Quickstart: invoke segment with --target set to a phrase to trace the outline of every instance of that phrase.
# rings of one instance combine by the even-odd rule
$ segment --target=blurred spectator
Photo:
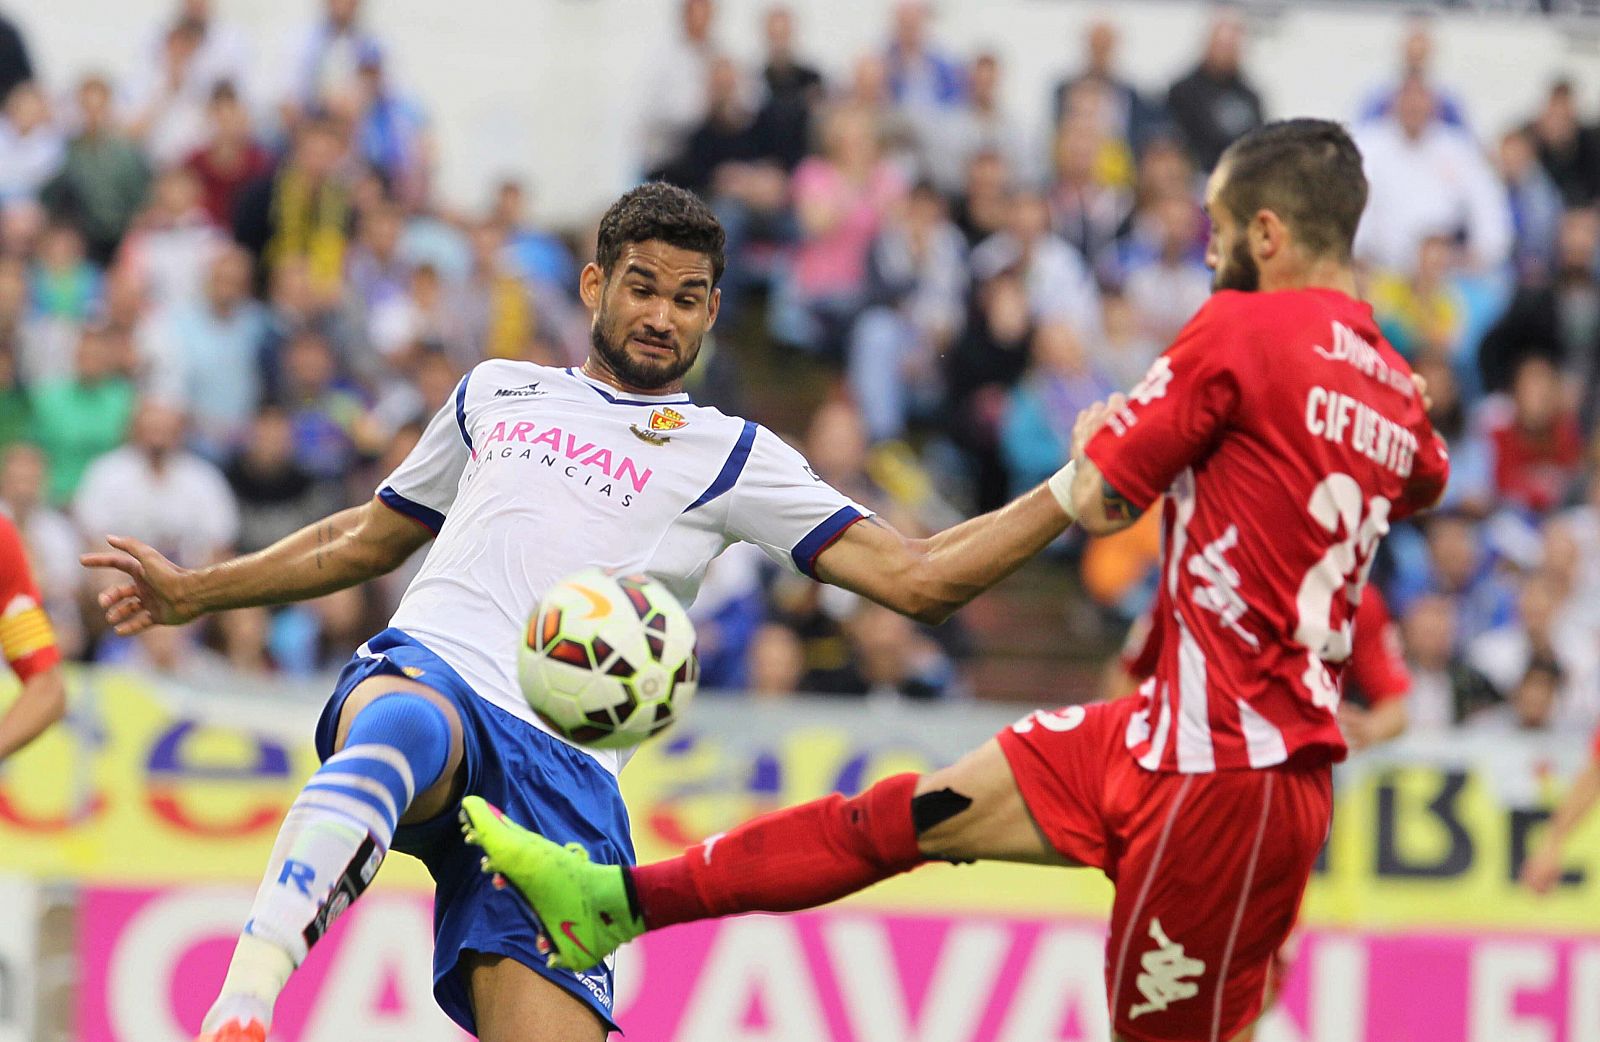
[[[887,505],[885,493],[868,474],[869,442],[864,418],[854,403],[845,398],[833,398],[820,405],[813,414],[806,433],[804,454],[820,478],[850,497],[875,510]]]
[[[1013,173],[1002,155],[994,152],[980,151],[969,160],[962,191],[953,204],[952,218],[970,247],[1001,230],[1007,220]]]
[[[1079,412],[1109,395],[1114,388],[1093,368],[1078,332],[1064,321],[1041,324],[1033,334],[1028,373],[1010,393],[1000,431],[1001,447],[1013,496],[1045,481],[1071,457],[1073,424]]]
[[[284,80],[278,85],[277,100],[287,127],[292,130],[328,96],[349,88],[356,78],[363,56],[381,53],[382,43],[361,20],[362,0],[323,0],[323,12],[320,18],[300,28],[289,41],[288,50],[279,67]]]
[[[688,132],[681,146],[662,167],[649,173],[649,178],[665,180],[695,192],[709,201],[714,183],[726,179],[728,167],[766,160],[776,162],[780,145],[773,128],[762,123],[743,88],[739,69],[729,56],[717,55],[710,61],[706,91],[707,107],[697,125]]]
[[[293,423],[282,408],[269,404],[261,408],[250,421],[249,434],[229,458],[222,471],[238,503],[240,527],[236,543],[238,551],[246,554],[267,546],[339,508],[340,504],[336,489],[318,480],[296,461]]]
[[[1557,362],[1569,387],[1577,390],[1584,430],[1593,431],[1596,414],[1596,386],[1600,379],[1600,272],[1596,259],[1600,252],[1600,214],[1591,208],[1569,210],[1561,216],[1550,278],[1519,287],[1508,307],[1485,335],[1478,354],[1483,386],[1487,391],[1502,391],[1510,387],[1512,376],[1524,358],[1537,354]]]
[[[530,218],[529,192],[519,180],[510,177],[500,182],[496,191],[491,217],[505,231],[507,257],[513,268],[524,280],[542,285],[555,292],[569,294],[575,293],[577,267],[569,247],[560,237],[538,227]]]
[[[1357,128],[1355,135],[1369,182],[1369,199],[1356,239],[1356,256],[1378,268],[1408,273],[1414,270],[1423,238],[1442,234],[1460,243],[1468,268],[1494,272],[1507,260],[1511,246],[1512,226],[1506,193],[1475,140],[1465,132],[1442,123],[1436,116],[1433,94],[1422,80],[1413,78],[1402,84],[1391,117]]]
[[[433,174],[435,145],[427,116],[418,102],[398,91],[386,73],[382,51],[375,47],[367,47],[358,55],[358,77],[347,95],[354,101],[354,146],[359,157],[381,175],[392,197],[409,207],[421,207],[428,199]]]
[[[1079,252],[1051,229],[1049,207],[1038,191],[1019,190],[1012,192],[1006,227],[975,247],[971,256],[972,273],[980,280],[990,280],[1003,272],[1016,271],[1026,287],[1030,312],[1036,320],[1066,320],[1085,336],[1096,337],[1100,334],[1099,304],[1095,284]]]
[[[0,451],[23,440],[30,430],[32,422],[31,404],[20,374],[16,348],[11,340],[0,335]]]
[[[1447,442],[1451,460],[1451,474],[1440,509],[1461,511],[1472,516],[1481,517],[1489,513],[1494,501],[1493,454],[1487,439],[1471,420],[1454,371],[1446,359],[1436,356],[1426,356],[1414,363],[1414,371],[1426,380],[1431,401],[1428,415],[1436,430]]]
[[[239,28],[217,18],[211,0],[177,0],[175,14],[152,39],[148,48],[147,65],[153,68],[161,64],[167,41],[167,32],[172,24],[187,23],[198,35],[198,44],[191,59],[194,77],[204,90],[211,91],[224,82],[240,87],[249,81],[250,63],[250,45]]]
[[[1593,710],[1594,699],[1578,687],[1586,680],[1592,683],[1600,666],[1600,644],[1592,627],[1562,599],[1558,586],[1544,575],[1534,574],[1525,579],[1518,598],[1517,618],[1477,637],[1466,651],[1469,663],[1515,703],[1515,691],[1527,672],[1541,662],[1555,663],[1562,679],[1560,715],[1577,727],[1591,727],[1594,721],[1582,719]]]
[[[18,85],[33,79],[34,69],[22,34],[13,20],[0,13],[0,103],[4,102]]]
[[[708,112],[707,95],[712,61],[717,51],[711,34],[715,13],[714,0],[681,0],[678,31],[669,38],[659,41],[656,52],[644,60],[645,80],[638,88],[644,103],[638,134],[640,170],[657,170],[677,154],[690,132]]]
[[[1541,110],[1526,128],[1535,144],[1539,160],[1559,190],[1567,206],[1583,206],[1595,201],[1600,194],[1600,129],[1582,126],[1578,112],[1574,87],[1570,80],[1560,79],[1552,85]]]
[[[183,165],[197,180],[200,186],[203,206],[213,224],[221,228],[232,228],[237,199],[245,186],[267,174],[271,167],[271,157],[255,140],[249,111],[232,83],[222,82],[213,89],[207,107],[209,135],[202,145],[183,161]]]
[[[782,698],[804,690],[805,650],[800,638],[793,629],[780,623],[768,623],[759,627],[750,640],[747,656],[746,687],[751,695],[758,698]]]
[[[1557,716],[1560,689],[1565,677],[1562,667],[1552,659],[1534,659],[1509,690],[1507,704],[1485,710],[1471,719],[1470,726],[1473,731],[1487,734],[1526,733],[1545,735],[1552,733]]]
[[[99,271],[85,255],[83,237],[70,224],[51,224],[40,239],[35,261],[29,273],[29,295],[34,315],[47,319],[61,319],[80,324],[93,312],[99,303],[102,279]]]
[[[310,120],[298,130],[289,156],[270,174],[245,187],[234,212],[234,237],[254,254],[257,264],[264,265],[266,276],[289,259],[302,259],[314,294],[336,298],[341,284],[345,253],[354,217],[350,191],[339,170],[346,148],[338,127],[328,120]],[[355,7],[353,0],[329,0],[330,8]]]
[[[852,326],[847,351],[847,371],[852,394],[861,408],[872,442],[901,437],[912,414],[928,415],[942,390],[937,360],[961,329],[969,281],[964,238],[947,216],[944,200],[932,186],[924,184],[913,189],[902,217],[891,219],[870,246],[867,265],[868,306]]]
[[[1400,577],[1399,589],[1391,589],[1390,603],[1395,605],[1403,618],[1410,610],[1411,601],[1422,594],[1437,593],[1450,598],[1455,614],[1456,647],[1464,648],[1483,633],[1512,620],[1516,605],[1515,592],[1502,571],[1493,548],[1489,544],[1486,527],[1463,513],[1432,513],[1426,520],[1427,566],[1419,589],[1414,588],[1418,576]]]
[[[405,294],[375,305],[370,324],[371,343],[388,360],[420,343],[426,343],[443,352],[464,369],[482,359],[481,345],[474,342],[468,316],[456,308],[466,290],[454,293],[431,265],[423,264],[411,269]]]
[[[710,690],[742,691],[749,685],[752,664],[752,643],[766,619],[761,577],[766,560],[759,547],[746,543],[730,547],[710,563],[689,614],[695,625],[702,688]],[[799,680],[797,663],[793,680]]]
[[[1189,197],[1171,196],[1151,202],[1136,219],[1121,266],[1123,293],[1136,314],[1142,336],[1163,345],[1168,344],[1212,294],[1212,276],[1205,263],[1204,217]]]
[[[821,74],[814,67],[799,60],[794,49],[794,13],[786,4],[774,4],[765,11],[763,22],[766,51],[762,73],[767,95],[762,107],[763,118],[779,144],[781,159],[785,169],[792,171],[804,157],[810,139],[813,113],[823,99],[825,87]]]
[[[72,370],[81,323],[69,318],[52,319],[42,316],[34,306],[29,266],[22,256],[0,255],[0,343],[4,344],[15,370],[13,376],[19,386],[24,387],[69,374]]]
[[[412,265],[400,252],[401,237],[405,226],[405,214],[397,204],[385,203],[363,215],[356,239],[347,254],[345,284],[352,308],[360,312],[367,338],[384,351],[394,350],[399,345],[392,343],[379,343],[379,334],[373,323],[376,316],[404,300],[411,282]]]
[[[183,448],[185,429],[184,413],[174,407],[146,398],[136,412],[127,444],[98,458],[87,469],[73,499],[73,512],[81,530],[95,540],[108,533],[132,536],[149,543],[181,567],[197,567],[217,561],[235,545],[240,528],[236,500],[218,468]]]
[[[1026,287],[1018,270],[1005,269],[981,281],[975,294],[976,307],[969,315],[965,330],[946,358],[947,405],[944,411],[950,438],[966,459],[962,474],[972,480],[971,505],[977,511],[991,509],[1008,501],[1008,482],[998,444],[1009,389],[1017,383],[1027,367],[1029,346],[1035,326]]]
[[[1127,296],[1120,291],[1114,289],[1101,296],[1103,337],[1089,342],[1090,356],[1094,368],[1108,380],[1113,390],[1126,391],[1138,383],[1160,352],[1166,347],[1166,343],[1150,336],[1139,313]]]
[[[325,338],[308,328],[296,334],[285,346],[281,360],[279,404],[289,412],[294,430],[295,454],[298,465],[319,479],[336,480],[347,474],[357,458],[357,433],[366,409],[360,390],[342,378],[334,351]]]
[[[955,665],[940,647],[924,633],[914,621],[885,607],[863,600],[855,613],[846,623],[845,632],[853,650],[852,667],[836,680],[832,694],[893,695],[920,700],[941,698],[955,694],[957,677]]]
[[[82,651],[83,635],[79,615],[78,598],[83,572],[77,558],[82,549],[80,534],[69,519],[45,502],[47,465],[43,454],[33,445],[16,444],[0,454],[0,511],[9,516],[20,532],[40,590],[42,603],[50,617],[63,653],[71,658]]]
[[[1449,597],[1429,594],[1414,601],[1401,623],[1408,667],[1412,675],[1412,686],[1407,699],[1409,730],[1422,733],[1438,732],[1459,724],[1478,711],[1498,704],[1501,697],[1487,679],[1466,661],[1459,648],[1455,605]]]
[[[103,330],[90,325],[83,330],[75,351],[73,372],[68,376],[42,381],[30,391],[33,425],[30,439],[44,451],[50,464],[49,501],[61,506],[70,501],[91,461],[122,444],[133,414],[136,392],[132,381],[116,367],[115,346]]]
[[[1525,358],[1516,369],[1511,388],[1511,413],[1506,419],[1493,425],[1488,432],[1494,460],[1495,493],[1500,503],[1540,515],[1564,504],[1577,479],[1583,456],[1583,441],[1574,412],[1565,404],[1559,372],[1548,359],[1535,355]]]
[[[889,88],[895,103],[909,112],[922,114],[956,106],[964,99],[967,87],[960,62],[933,45],[928,38],[928,22],[932,14],[930,6],[922,0],[899,0],[894,7],[891,40],[886,52]]]
[[[1064,79],[1056,86],[1054,96],[1054,121],[1059,128],[1069,110],[1069,100],[1075,93],[1085,96],[1080,88],[1088,86],[1095,88],[1092,95],[1097,108],[1095,125],[1108,131],[1137,154],[1141,152],[1152,136],[1160,130],[1163,118],[1157,107],[1149,103],[1131,82],[1120,76],[1116,70],[1117,28],[1109,22],[1098,20],[1089,24],[1084,37],[1084,69],[1076,75]]]
[[[146,197],[151,181],[151,169],[136,144],[112,124],[110,84],[96,75],[83,79],[77,91],[81,128],[68,145],[63,165],[57,176],[44,186],[42,200],[55,220],[70,223],[84,237],[89,257],[99,266],[108,264]]]
[[[1562,197],[1539,160],[1530,136],[1525,130],[1513,130],[1502,136],[1497,153],[1498,171],[1509,202],[1513,235],[1512,260],[1519,283],[1539,280],[1547,276],[1551,258],[1556,251],[1557,231],[1563,208]]]
[[[156,179],[147,208],[138,216],[122,244],[117,263],[142,289],[150,307],[158,311],[199,297],[211,259],[228,244],[226,236],[212,224],[201,204],[200,186],[192,174],[183,168],[165,170]]]
[[[1369,293],[1376,318],[1386,340],[1406,358],[1414,362],[1423,357],[1435,357],[1454,362],[1465,322],[1466,302],[1461,291],[1451,279],[1454,247],[1449,238],[1442,235],[1428,235],[1420,242],[1418,257],[1409,274],[1385,272],[1374,275]]]
[[[882,152],[908,180],[914,178],[923,161],[920,146],[921,129],[913,116],[918,115],[896,106],[890,88],[888,62],[879,54],[866,54],[857,58],[852,67],[852,75],[843,92],[831,102],[832,109],[853,108],[867,113],[873,123]],[[825,143],[825,127],[815,136]]]
[[[995,152],[1005,157],[1010,168],[1027,178],[1027,172],[1034,164],[1030,143],[1016,119],[1003,109],[1000,84],[1001,64],[1000,57],[991,51],[977,54],[968,67],[966,97],[958,104],[950,106],[928,121],[922,142],[930,176],[941,191],[955,195],[962,187],[971,158],[981,152]]]
[[[530,292],[504,258],[504,234],[496,224],[484,222],[471,229],[473,268],[468,278],[453,288],[447,307],[465,325],[464,350],[451,359],[463,372],[484,358],[520,358],[535,337],[538,321]]]
[[[1103,144],[1103,135],[1090,120],[1076,119],[1063,122],[1056,134],[1053,147],[1053,176],[1048,195],[1054,229],[1094,268],[1113,261],[1117,244],[1132,228],[1134,196],[1126,185],[1108,182],[1100,173],[1098,160]]]
[[[1432,95],[1438,117],[1443,123],[1465,130],[1469,129],[1462,104],[1455,93],[1432,81],[1431,71],[1434,49],[1431,19],[1424,13],[1408,18],[1402,38],[1400,57],[1400,75],[1396,80],[1373,91],[1360,107],[1359,122],[1378,121],[1393,115],[1401,88],[1406,81],[1415,79],[1427,84]]]
[[[43,91],[34,82],[26,81],[15,86],[6,97],[0,115],[0,205],[9,208],[17,204],[35,201],[42,186],[59,170],[65,154],[63,135],[54,123]]]
[[[792,187],[800,234],[792,267],[773,310],[774,334],[790,344],[838,356],[847,325],[860,306],[868,248],[890,210],[901,203],[908,188],[898,171],[883,159],[871,115],[858,107],[841,107],[828,114],[823,124],[823,153],[804,160],[794,173]]]
[[[200,24],[180,19],[168,29],[159,60],[145,68],[126,88],[123,102],[130,114],[127,131],[139,142],[157,167],[166,167],[180,162],[203,143],[205,135],[206,103],[215,85],[199,66],[197,58],[204,39],[204,31]]]
[[[220,461],[246,429],[263,395],[260,358],[268,332],[265,308],[251,297],[252,269],[250,257],[243,249],[231,246],[218,253],[210,266],[202,298],[175,305],[160,326],[169,352],[155,383],[172,401],[183,403],[191,419],[191,436],[196,447],[208,458]]]
[[[1166,97],[1167,110],[1196,167],[1209,173],[1231,141],[1265,122],[1261,97],[1243,76],[1241,65],[1245,26],[1239,14],[1225,11],[1213,20],[1200,63],[1190,73],[1172,84]]]

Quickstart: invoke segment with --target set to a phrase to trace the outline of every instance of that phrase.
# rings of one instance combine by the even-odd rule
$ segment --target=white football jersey
[[[811,576],[816,556],[868,511],[821,480],[801,455],[759,424],[694,405],[687,395],[645,396],[625,394],[580,372],[494,359],[477,365],[460,383],[452,400],[433,417],[414,450],[376,492],[383,503],[434,531],[436,540],[391,621],[453,667],[481,697],[546,731],[520,694],[516,671],[518,644],[532,609],[547,588],[588,566],[647,572],[665,584],[686,606],[692,602],[709,562],[735,541],[750,541],[789,569]],[[622,759],[617,752],[584,749],[615,773]]]

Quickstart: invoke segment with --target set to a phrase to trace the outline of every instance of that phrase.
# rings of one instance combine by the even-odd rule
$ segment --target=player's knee
[[[380,695],[360,710],[351,725],[342,750],[329,761],[345,762],[349,771],[368,774],[389,789],[399,807],[408,806],[416,796],[433,786],[443,777],[450,761],[453,739],[452,725],[441,707],[418,693],[404,691]]]

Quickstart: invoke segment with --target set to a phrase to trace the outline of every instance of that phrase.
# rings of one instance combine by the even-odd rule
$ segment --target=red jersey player
[[[60,657],[49,620],[41,607],[39,595],[28,566],[20,533],[9,519],[0,514],[0,651],[21,681],[23,690],[0,719],[0,762],[17,752],[63,716],[65,706],[64,686],[58,667]]]
[[[1347,753],[1337,719],[1340,674],[1351,651],[1351,624],[1377,544],[1392,522],[1438,501],[1449,465],[1406,364],[1382,338],[1369,307],[1356,299],[1349,251],[1367,194],[1358,151],[1337,123],[1295,119],[1252,131],[1226,151],[1207,187],[1216,292],[1130,394],[1086,410],[1076,421],[1073,464],[1050,484],[1064,510],[1094,535],[1125,528],[1165,492],[1156,671],[1132,697],[1031,715],[949,768],[924,776],[892,776],[850,800],[838,795],[754,819],[675,858],[630,870],[596,864],[508,821],[474,796],[463,802],[468,837],[539,912],[558,964],[585,967],[645,930],[710,916],[813,907],[929,860],[998,859],[1099,867],[1117,884],[1106,963],[1111,1020],[1118,1038],[1138,1042],[1222,1042],[1246,1037],[1261,1007],[1268,965],[1289,931],[1331,816],[1331,765]]]

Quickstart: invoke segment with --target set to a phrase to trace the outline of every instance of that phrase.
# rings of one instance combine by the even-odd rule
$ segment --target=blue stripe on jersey
[[[456,392],[456,415],[463,440],[470,452],[475,452],[471,438],[467,428],[465,412],[465,399],[471,372],[470,369],[467,374],[462,377]]]
[[[409,499],[397,492],[391,487],[385,486],[378,493],[378,498],[390,509],[423,525],[436,535],[440,532],[446,516],[440,512]]]
[[[574,367],[567,367],[565,371],[611,404],[634,406],[652,406],[682,404],[693,404],[691,398],[686,394],[670,397],[653,397],[644,401],[618,398],[596,386],[588,379],[575,372]]]
[[[814,565],[817,557],[852,525],[868,516],[851,506],[841,508],[817,526],[794,546],[791,555],[798,569],[804,574],[815,579]]]
[[[732,488],[741,474],[749,458],[758,428],[756,423],[747,420],[739,437],[723,466],[712,482],[698,499],[685,508],[685,513],[712,501]]]

